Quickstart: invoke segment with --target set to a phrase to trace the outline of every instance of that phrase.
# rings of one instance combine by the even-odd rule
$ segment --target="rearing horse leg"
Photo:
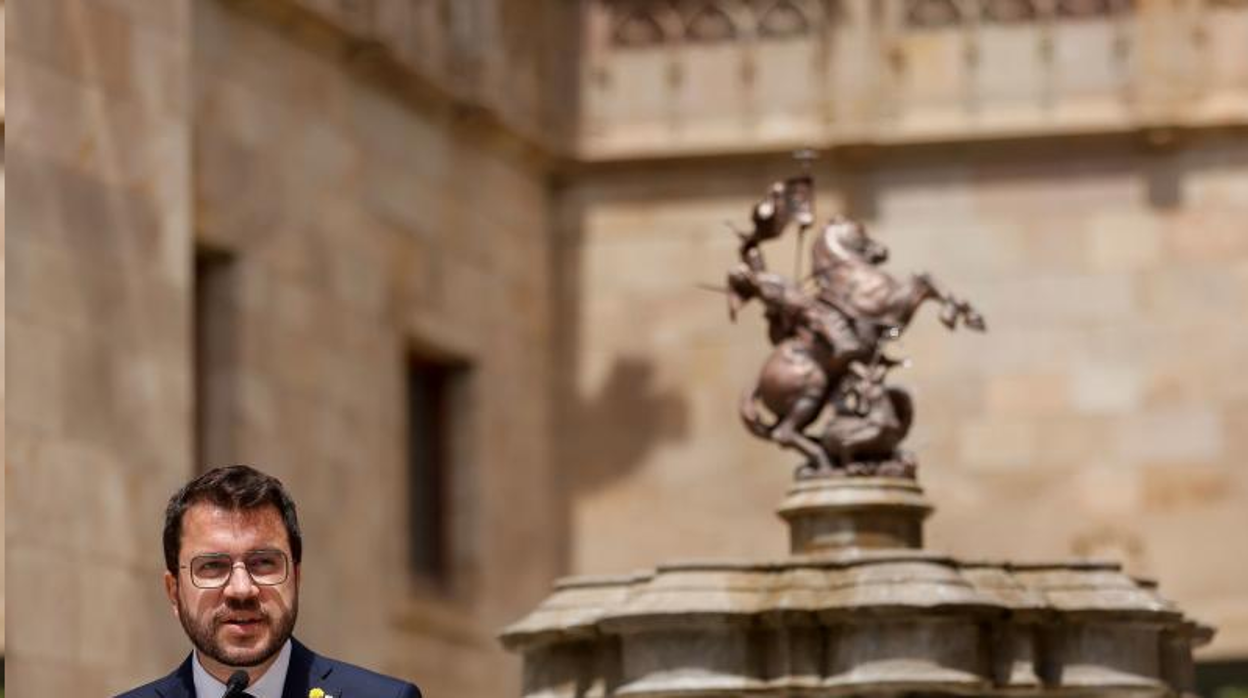
[[[922,302],[925,298],[930,298],[939,302],[942,306],[939,319],[948,329],[956,329],[959,319],[968,328],[973,330],[982,331],[986,329],[986,324],[982,316],[966,301],[962,300],[940,287],[928,273],[923,273],[915,276],[926,292],[919,296],[915,306]]]
[[[827,454],[817,442],[804,435],[802,430],[817,417],[823,406],[822,395],[808,395],[799,396],[790,409],[771,431],[770,438],[781,446],[798,451],[805,455],[819,472],[830,472],[833,466]]]

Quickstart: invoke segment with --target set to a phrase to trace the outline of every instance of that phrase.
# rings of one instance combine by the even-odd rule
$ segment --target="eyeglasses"
[[[287,580],[289,569],[287,555],[281,550],[256,550],[244,553],[237,562],[230,555],[223,553],[211,553],[194,556],[189,565],[182,565],[181,568],[190,570],[190,575],[193,585],[202,589],[212,589],[223,588],[228,584],[237,565],[241,563],[254,584],[262,586],[276,586]]]

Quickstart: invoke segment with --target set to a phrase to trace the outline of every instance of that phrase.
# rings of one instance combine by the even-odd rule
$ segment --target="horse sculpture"
[[[842,217],[835,217],[825,226],[812,248],[812,258],[821,301],[836,308],[857,323],[861,335],[872,344],[878,342],[880,332],[898,335],[907,328],[918,308],[928,300],[938,301],[942,306],[940,319],[949,329],[955,329],[960,321],[971,329],[982,331],[986,328],[983,318],[967,303],[939,289],[933,279],[926,273],[915,274],[902,282],[879,267],[888,259],[888,248],[870,237],[862,223]]]
[[[829,369],[845,360],[837,357],[835,333],[829,330],[826,311],[788,280],[771,273],[753,271],[745,263],[729,274],[729,290],[741,304],[757,297],[763,305],[771,340],[775,348],[764,364],[756,387],[744,395],[740,407],[741,419],[752,433],[804,454],[815,469],[828,470],[832,464],[823,448],[803,431],[822,413],[833,384]],[[759,401],[777,418],[769,425],[757,411]]]
[[[809,189],[790,194],[782,188],[801,179],[775,185],[754,212],[755,232],[741,236],[740,262],[728,275],[730,315],[755,298],[762,303],[773,350],[762,367],[756,386],[744,394],[738,411],[751,433],[803,454],[807,460],[800,472],[805,475],[846,472],[852,462],[856,472],[874,472],[869,463],[906,462],[896,447],[910,427],[910,399],[902,390],[883,386],[884,373],[854,374],[850,366],[889,366],[896,363],[882,353],[882,343],[901,336],[922,304],[933,300],[941,305],[940,321],[951,330],[961,325],[982,332],[986,322],[969,304],[940,289],[930,276],[919,273],[901,281],[880,267],[888,258],[888,248],[869,236],[863,224],[840,216],[829,221],[814,241],[811,253],[815,288],[808,292],[800,284],[766,269],[760,243],[780,236],[786,223],[757,215],[773,201],[798,201],[808,205]],[[862,404],[872,405],[864,414],[834,407],[821,437],[806,433],[831,403],[859,390]],[[770,422],[759,412],[760,403],[775,418]],[[873,376],[879,385],[872,389],[864,376]]]

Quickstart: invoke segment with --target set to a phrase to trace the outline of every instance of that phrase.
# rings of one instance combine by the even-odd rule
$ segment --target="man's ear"
[[[178,588],[178,578],[167,570],[164,573],[164,584],[166,593],[175,617],[179,617]]]

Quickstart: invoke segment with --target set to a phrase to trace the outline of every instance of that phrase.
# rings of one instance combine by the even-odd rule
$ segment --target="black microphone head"
[[[226,695],[230,696],[238,694],[247,688],[250,680],[247,672],[243,670],[237,670],[232,673],[227,682],[227,690]]]

